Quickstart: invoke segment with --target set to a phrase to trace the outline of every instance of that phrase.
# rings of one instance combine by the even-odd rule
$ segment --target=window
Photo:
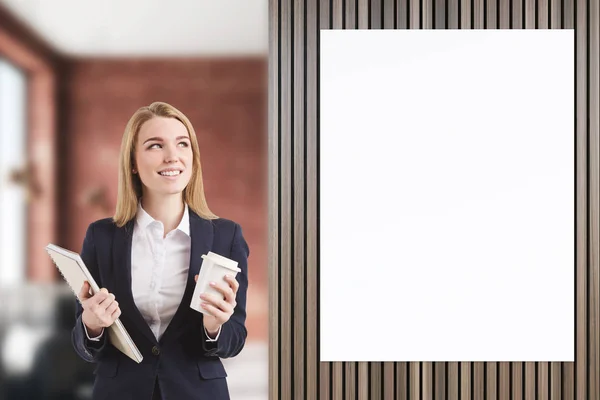
[[[4,59],[0,58],[0,287],[15,286],[22,284],[26,276],[26,230],[27,226],[26,213],[26,186],[18,184],[12,178],[16,171],[24,171],[27,164],[26,139],[26,99],[27,83],[25,73]]]

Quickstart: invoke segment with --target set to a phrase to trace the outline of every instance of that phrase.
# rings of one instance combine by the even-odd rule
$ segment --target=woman
[[[89,294],[89,284],[85,283],[80,292],[82,302],[77,304],[76,321],[72,334],[73,347],[83,360],[97,363],[93,396],[95,400],[156,399],[181,400],[192,399],[229,400],[226,373],[220,359],[234,357],[242,350],[247,334],[245,326],[248,279],[247,262],[249,249],[238,223],[215,216],[208,208],[204,194],[199,150],[194,130],[186,116],[169,104],[156,102],[136,111],[126,126],[120,152],[118,197],[115,216],[93,222],[88,228],[83,243],[81,256],[102,290],[93,296]],[[221,282],[212,283],[224,296],[202,296],[203,307],[210,315],[199,313],[189,307],[203,256],[210,251],[235,260],[241,270],[235,278],[227,277]],[[138,364],[113,347],[104,332],[119,317],[143,356],[143,361]]]

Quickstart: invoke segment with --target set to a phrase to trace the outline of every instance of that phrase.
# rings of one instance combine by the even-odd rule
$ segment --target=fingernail
[[[210,282],[211,287],[212,286],[215,286],[217,284],[214,282]]]

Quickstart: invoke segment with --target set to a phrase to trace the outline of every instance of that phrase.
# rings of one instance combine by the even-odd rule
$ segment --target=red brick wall
[[[61,242],[79,252],[87,225],[95,220],[113,215],[116,200],[119,146],[126,123],[137,108],[155,101],[164,101],[175,106],[188,116],[196,131],[201,153],[206,195],[210,207],[217,215],[240,222],[252,252],[249,261],[250,281],[248,315],[249,340],[266,340],[268,331],[267,222],[267,59],[175,60],[110,60],[87,60],[70,63],[62,78],[62,97],[60,102],[61,136],[60,157],[62,168],[59,174],[61,199]],[[95,207],[85,200],[85,194],[98,189],[105,190],[108,209]]]

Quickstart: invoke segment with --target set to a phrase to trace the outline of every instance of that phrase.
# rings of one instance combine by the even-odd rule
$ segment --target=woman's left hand
[[[237,304],[235,300],[239,285],[236,279],[230,276],[225,276],[224,282],[216,283],[211,281],[210,286],[221,292],[223,296],[217,296],[213,294],[204,293],[199,296],[203,300],[202,307],[211,315],[203,314],[203,320],[204,326],[209,334],[214,338],[223,324],[229,320]],[[195,275],[195,282],[198,278],[198,275]]]

